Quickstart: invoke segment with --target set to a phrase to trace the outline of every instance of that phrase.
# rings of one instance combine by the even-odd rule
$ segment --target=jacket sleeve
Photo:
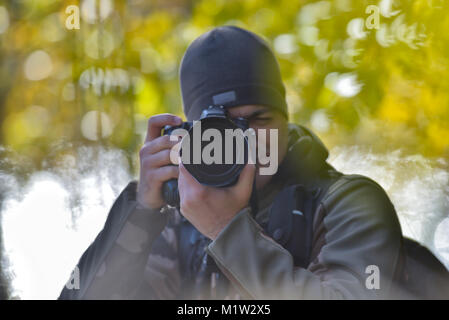
[[[167,216],[158,211],[137,209],[136,194],[137,182],[131,182],[118,197],[111,209],[103,229],[82,256],[74,270],[71,278],[62,291],[58,299],[114,299],[151,298],[151,289],[145,287],[145,296],[142,296],[143,276],[153,241],[160,235],[167,222]]]
[[[382,298],[387,295],[391,287],[398,258],[402,236],[399,222],[392,204],[382,188],[368,178],[359,178],[348,180],[320,205],[316,212],[318,222],[314,234],[313,252],[317,253],[307,269],[295,267],[290,253],[265,234],[262,229],[252,217],[249,209],[245,209],[238,214],[208,247],[208,252],[226,275],[246,298],[263,299],[363,299]]]

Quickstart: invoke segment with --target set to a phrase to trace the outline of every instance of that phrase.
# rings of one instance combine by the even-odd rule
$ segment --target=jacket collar
[[[308,184],[308,182],[322,170],[326,168],[332,168],[326,161],[329,155],[329,152],[322,142],[312,131],[301,125],[293,124],[289,124],[289,140],[287,153],[279,168],[278,172],[275,177],[289,181],[289,184]]]

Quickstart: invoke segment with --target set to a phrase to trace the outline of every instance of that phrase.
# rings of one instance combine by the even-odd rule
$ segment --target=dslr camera
[[[241,118],[230,118],[224,106],[212,105],[203,111],[199,120],[194,122],[184,122],[178,126],[164,126],[163,135],[169,135],[175,132],[176,129],[183,129],[187,131],[188,137],[184,136],[181,142],[180,157],[183,164],[186,169],[197,181],[203,185],[222,188],[234,185],[238,180],[240,173],[248,162],[248,141],[247,137],[244,133],[249,127],[247,119]],[[163,197],[167,204],[173,207],[179,207],[180,202],[177,179],[172,179],[167,181],[163,184],[162,191]],[[212,162],[203,158],[205,151],[209,151],[209,156],[217,160]],[[214,129],[214,135],[207,134],[203,134],[210,129]],[[214,144],[214,148],[206,147],[210,144]],[[183,152],[188,154],[183,156]],[[221,137],[217,138],[218,133]]]

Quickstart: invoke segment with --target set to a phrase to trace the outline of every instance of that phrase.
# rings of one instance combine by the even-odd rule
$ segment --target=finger
[[[163,150],[155,154],[145,157],[142,161],[142,167],[147,170],[153,168],[157,168],[169,165],[173,165],[173,164],[170,160],[170,153],[171,151],[167,149],[168,150]]]
[[[165,166],[159,168],[155,170],[154,175],[154,181],[156,181],[162,184],[164,182],[174,178],[178,178],[179,174],[179,170],[177,166]]]
[[[236,195],[240,195],[245,194],[252,191],[253,184],[255,175],[256,167],[254,164],[250,164],[248,163],[243,169],[239,177],[238,183],[236,185],[233,189],[233,191]]]
[[[146,137],[145,142],[153,140],[161,135],[161,130],[162,130],[164,126],[169,125],[173,126],[180,125],[182,122],[181,118],[177,116],[170,114],[161,114],[153,116],[148,120],[147,136],[146,134]]]
[[[180,138],[176,136],[172,135],[163,135],[165,136],[160,136],[151,141],[145,142],[141,149],[141,154],[155,154],[163,150],[168,149],[172,149],[176,144],[180,142]]]

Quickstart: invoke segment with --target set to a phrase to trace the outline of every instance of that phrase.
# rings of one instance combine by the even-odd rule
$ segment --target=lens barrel
[[[180,154],[183,164],[187,171],[200,183],[207,186],[218,187],[222,188],[234,185],[238,180],[240,174],[244,167],[248,162],[248,141],[243,132],[248,128],[248,123],[245,119],[241,118],[234,120],[228,117],[225,109],[221,106],[211,106],[204,110],[199,121],[201,126],[196,123],[185,122],[181,125],[176,127],[166,126],[163,133],[164,135],[171,134],[176,129],[181,128],[188,131],[189,139],[182,139]],[[164,199],[169,206],[179,207],[179,194],[178,190],[177,179],[172,179],[164,183],[162,191]],[[211,143],[220,143],[219,152],[215,154],[217,150],[213,149],[211,154],[214,159],[222,157],[218,163],[205,163],[203,160],[203,150]],[[212,129],[221,136],[220,141],[202,141],[203,134],[207,129]],[[200,132],[201,141],[194,141],[198,136],[194,134],[194,130],[198,130],[200,126]],[[188,153],[190,159],[186,160],[182,153],[187,148],[189,148]],[[195,144],[201,143],[199,162],[193,160],[198,158],[198,145],[194,147]]]

